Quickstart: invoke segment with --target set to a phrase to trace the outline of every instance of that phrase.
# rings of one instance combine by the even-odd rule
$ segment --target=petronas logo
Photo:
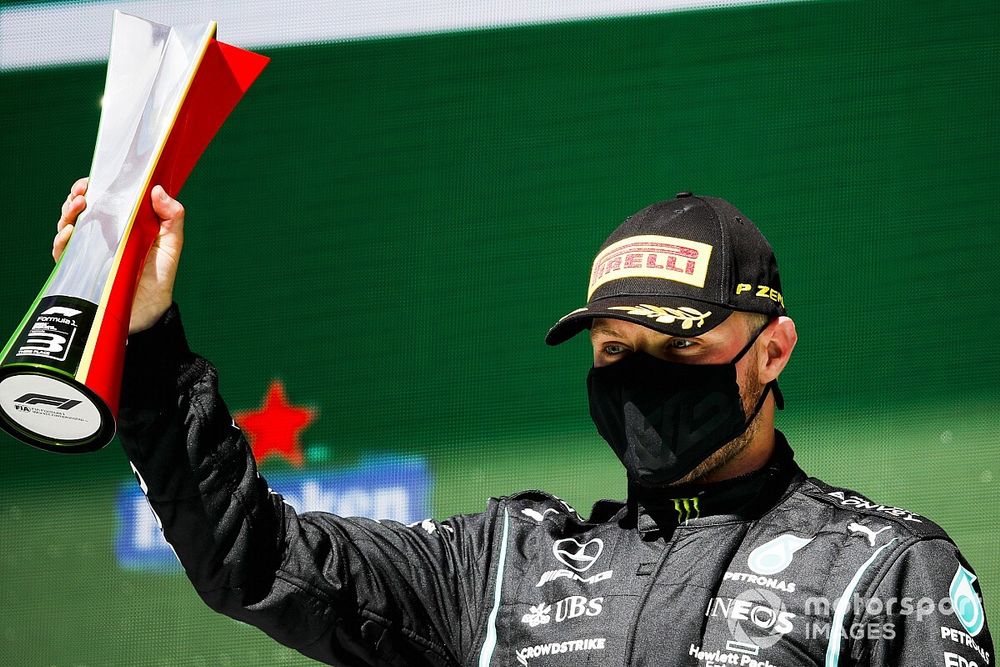
[[[958,619],[970,636],[977,636],[982,629],[984,622],[984,613],[981,601],[972,584],[978,578],[971,572],[960,565],[953,578],[949,591],[950,597],[954,611]]]
[[[812,538],[802,538],[789,534],[784,534],[754,549],[748,557],[748,567],[756,574],[769,576],[781,572],[791,563],[795,553],[812,541]]]

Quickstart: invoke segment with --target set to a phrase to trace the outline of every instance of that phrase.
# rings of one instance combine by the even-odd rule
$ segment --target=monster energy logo
[[[682,523],[687,524],[690,519],[696,519],[700,517],[699,497],[693,497],[691,498],[674,498],[673,500],[675,509],[678,515],[678,523]]]

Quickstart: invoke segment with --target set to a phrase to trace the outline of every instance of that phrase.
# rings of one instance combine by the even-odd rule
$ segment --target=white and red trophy
[[[270,59],[217,41],[215,22],[175,27],[161,25],[116,11],[98,134],[87,190],[87,207],[79,217],[69,244],[22,321],[0,354],[0,427],[23,442],[49,451],[71,453],[94,451],[106,445],[114,436],[128,326],[137,282],[160,226],[150,203],[150,190],[158,183],[175,196],[214,135]]]

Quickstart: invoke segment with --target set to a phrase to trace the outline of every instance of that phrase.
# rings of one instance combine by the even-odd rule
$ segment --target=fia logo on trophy
[[[79,217],[71,240],[25,316],[0,353],[0,428],[22,441],[48,451],[70,453],[94,451],[106,445],[114,436],[128,325],[137,282],[160,226],[149,201],[151,188],[158,183],[175,196],[217,131],[268,62],[269,58],[216,41],[216,22],[170,27],[115,11],[102,111],[87,193],[87,207]]]

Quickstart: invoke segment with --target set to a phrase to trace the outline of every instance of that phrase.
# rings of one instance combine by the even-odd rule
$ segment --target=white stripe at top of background
[[[125,0],[118,2],[93,1],[26,5],[0,8],[0,71],[67,64],[105,62],[108,54],[113,9],[118,10],[167,25],[219,21],[219,40],[245,48],[254,48],[457,31],[742,5],[771,4],[785,0],[289,0]]]

